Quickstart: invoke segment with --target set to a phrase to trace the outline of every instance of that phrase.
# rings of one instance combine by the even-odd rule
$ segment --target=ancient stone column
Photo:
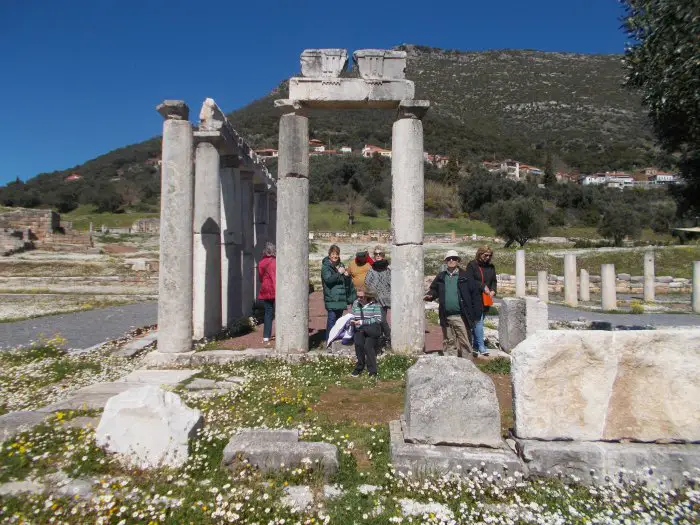
[[[542,270],[538,271],[537,278],[537,290],[538,298],[543,302],[548,302],[548,291],[549,293],[547,270]]]
[[[581,269],[580,272],[579,284],[580,286],[580,291],[579,295],[582,302],[586,302],[590,301],[590,280],[589,273],[586,269]]]
[[[392,127],[392,212],[391,216],[393,240],[392,253],[391,297],[392,313],[392,349],[397,352],[415,354],[424,350],[424,328],[425,318],[423,298],[425,292],[423,288],[424,272],[423,237],[424,213],[424,144],[422,118],[429,107],[429,101],[403,101],[400,106],[397,119]]]
[[[692,294],[692,310],[696,313],[700,313],[700,261],[694,261],[693,266]]]
[[[603,264],[601,267],[601,295],[602,309],[605,311],[610,310],[614,310],[617,308],[616,297],[616,277],[614,264]]]
[[[655,301],[655,258],[653,250],[649,250],[644,253],[644,302],[651,302]]]
[[[258,263],[262,257],[263,252],[265,245],[268,241],[268,197],[266,185],[260,185],[256,184],[254,188],[254,276],[254,297],[257,297],[260,284],[257,271]]]
[[[255,300],[255,282],[257,277],[255,274],[255,258],[254,251],[255,243],[254,220],[254,185],[253,181],[254,173],[251,171],[240,170],[240,203],[242,238],[242,260],[241,271],[242,275],[241,288],[241,305],[243,316],[250,316],[253,311],[253,307]]]
[[[283,353],[302,351],[308,351],[309,295],[308,203],[309,193],[308,119],[300,114],[291,112],[280,117],[279,134],[278,187],[277,202],[277,236],[276,317],[276,350]],[[288,107],[292,112],[296,108]]]
[[[268,238],[272,243],[276,244],[276,233],[277,201],[277,195],[273,192],[268,193],[268,215],[267,234]]]
[[[193,165],[193,129],[188,119],[189,109],[184,102],[166,100],[156,108],[165,119],[162,142],[160,248],[158,316],[158,352],[163,353],[189,352],[192,346],[193,264],[193,198],[194,188]]]
[[[575,254],[564,254],[564,286],[565,304],[574,307],[578,305],[577,275],[576,268],[576,258]]]
[[[209,139],[200,139],[195,151],[195,187],[193,248],[194,252],[193,267],[194,276],[193,285],[193,338],[198,339],[215,336],[222,329],[221,300],[221,206],[220,157],[216,145]]]
[[[516,250],[515,269],[515,277],[516,281],[515,286],[515,293],[516,297],[525,297],[526,293],[526,286],[525,263],[525,250]]]
[[[240,163],[237,155],[222,156],[222,167],[220,173],[221,191],[221,295],[222,329],[230,328],[237,320],[243,316],[241,296],[242,280],[242,238],[240,201],[240,175],[239,170],[235,168]]]

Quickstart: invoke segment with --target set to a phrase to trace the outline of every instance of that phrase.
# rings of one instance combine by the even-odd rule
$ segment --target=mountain
[[[416,97],[431,100],[431,108],[424,121],[426,152],[455,155],[465,162],[511,158],[542,166],[547,150],[552,153],[559,167],[568,167],[585,172],[634,168],[654,163],[657,155],[639,96],[622,87],[625,72],[619,55],[592,55],[519,50],[472,52],[439,49],[412,45],[401,45],[408,55],[407,77],[416,82]],[[108,185],[128,186],[136,201],[157,199],[158,172],[151,160],[159,156],[160,141],[152,139],[142,143],[121,148],[69,170],[40,175],[24,183],[13,183],[0,190],[0,201],[8,202],[8,194],[22,195],[30,203],[56,203],[46,196],[65,191],[63,180],[68,174],[79,173],[83,179],[72,187],[103,185],[98,193],[104,194]],[[392,111],[315,111],[310,118],[310,135],[336,147],[347,145],[356,150],[368,143],[391,148]],[[274,98],[286,98],[286,81],[269,94],[230,114],[233,125],[256,147],[276,147],[278,114],[273,105]],[[82,198],[93,192],[77,191]]]

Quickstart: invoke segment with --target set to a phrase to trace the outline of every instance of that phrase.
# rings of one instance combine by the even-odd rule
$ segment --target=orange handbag
[[[485,307],[492,306],[493,304],[493,300],[492,296],[488,293],[484,292],[482,292],[482,298],[483,306]],[[485,285],[483,269],[479,266],[479,268],[481,275],[482,281],[482,285]]]

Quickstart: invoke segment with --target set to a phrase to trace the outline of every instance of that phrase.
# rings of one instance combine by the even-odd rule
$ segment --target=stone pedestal
[[[193,261],[193,338],[198,339],[215,336],[222,328],[221,304],[221,209],[220,158],[216,146],[208,141],[198,143],[195,152],[195,183]]]
[[[696,313],[700,313],[700,261],[694,261],[693,266],[692,294],[692,310]]]
[[[308,298],[309,269],[308,264],[308,208],[309,186],[308,175],[309,171],[308,148],[308,119],[304,116],[291,113],[280,117],[279,136],[278,193],[276,233],[278,234],[277,251],[277,259],[284,262],[277,265],[276,317],[276,351],[285,353],[301,351],[308,351],[308,321],[309,317]]]
[[[564,254],[564,287],[565,303],[569,306],[576,307],[578,304],[577,275],[576,268],[576,256],[573,254]]]
[[[537,288],[538,298],[543,302],[547,303],[549,299],[549,289],[548,282],[547,271],[543,270],[538,272],[537,279]]]
[[[423,129],[421,119],[428,107],[428,103],[424,101],[403,101],[399,109],[398,119],[394,122],[392,132],[392,230],[393,234],[391,295],[393,316],[392,347],[396,352],[413,353],[422,352],[424,348],[423,257],[424,186]]]
[[[580,289],[579,297],[582,302],[586,302],[590,301],[590,280],[589,273],[586,269],[581,269],[579,281]]]
[[[189,112],[187,105],[180,101],[166,101],[156,109],[165,117],[162,144],[160,249],[158,319],[158,353],[182,353],[192,349],[192,313],[193,297],[192,292],[193,270],[193,198],[194,188],[193,165],[193,136],[192,127],[188,120]]]
[[[655,257],[653,251],[650,250],[644,253],[644,302],[651,302],[655,301]]]
[[[515,293],[516,297],[525,297],[526,293],[526,286],[525,263],[525,250],[516,250],[515,271],[516,275],[515,277],[516,281],[515,286]]]
[[[614,310],[617,308],[616,297],[616,277],[614,264],[603,264],[601,267],[601,297],[602,309],[605,311],[610,310]]]
[[[241,308],[243,316],[250,316],[253,311],[253,307],[255,300],[255,284],[257,277],[255,274],[255,265],[254,248],[255,244],[254,225],[254,199],[253,172],[240,170],[240,203],[242,238],[242,262],[241,271],[242,275],[241,288]]]

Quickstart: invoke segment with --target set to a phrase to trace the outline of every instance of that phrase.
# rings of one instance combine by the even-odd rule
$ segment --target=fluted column
[[[308,118],[289,106],[290,113],[281,116],[279,126],[279,145],[277,211],[277,260],[281,262],[277,266],[276,284],[276,350],[283,353],[308,351],[309,300],[308,295],[309,272],[308,223],[309,183]]]
[[[243,315],[241,298],[242,276],[242,238],[240,201],[240,173],[237,168],[239,161],[236,155],[222,157],[221,182],[221,290],[222,329],[228,329]]]
[[[424,327],[425,317],[423,300],[424,262],[423,234],[424,218],[424,137],[422,119],[429,107],[429,101],[407,100],[400,104],[397,120],[393,123],[392,136],[392,234],[393,238],[391,283],[392,329],[392,348],[395,352],[414,354],[424,351],[425,343]]]
[[[166,100],[156,108],[165,119],[162,142],[160,247],[158,317],[158,353],[175,353],[191,351],[192,346],[193,264],[193,198],[194,188],[193,165],[193,130],[188,118],[190,110],[184,102]]]

